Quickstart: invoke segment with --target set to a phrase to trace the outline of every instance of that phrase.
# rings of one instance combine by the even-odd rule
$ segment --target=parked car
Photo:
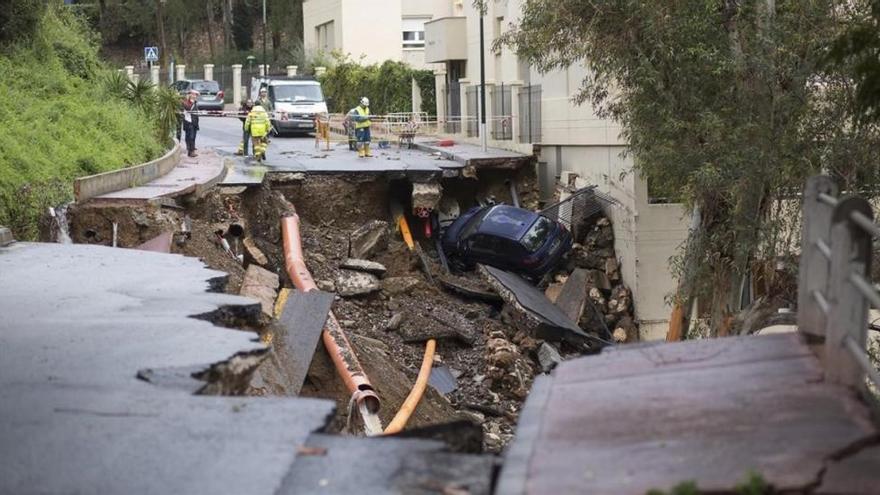
[[[269,99],[273,103],[275,114],[272,118],[273,128],[279,133],[307,133],[315,131],[315,117],[322,115],[327,116],[328,108],[322,90],[320,82],[309,76],[293,76],[289,77],[275,76],[253,78],[251,85],[251,98],[257,101],[260,87],[267,87]]]
[[[491,205],[471,208],[452,223],[443,234],[442,242],[444,251],[451,260],[463,268],[469,268],[480,263],[519,273],[538,279],[556,266],[572,246],[572,236],[562,224],[532,211],[507,205]]]
[[[216,111],[222,111],[224,108],[224,92],[220,87],[217,81],[211,80],[177,80],[170,86],[182,96],[187,94],[194,89],[200,93],[198,99],[198,105],[201,110]]]

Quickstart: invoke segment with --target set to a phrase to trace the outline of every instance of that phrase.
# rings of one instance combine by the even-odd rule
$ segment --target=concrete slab
[[[427,153],[438,154],[443,158],[456,162],[464,166],[472,166],[478,168],[504,168],[515,169],[530,163],[534,157],[523,154],[497,148],[489,148],[484,152],[479,145],[456,142],[451,146],[437,146],[435,139],[418,139],[413,144],[414,148]]]
[[[490,494],[494,457],[449,453],[441,442],[430,440],[394,438],[377,438],[362,439],[315,434],[310,437],[278,491],[278,495],[308,493],[349,494],[360,493],[383,494],[413,494],[466,493],[470,495]]]
[[[250,299],[214,292],[226,275],[206,268],[199,260],[182,256],[87,245],[15,243],[0,250],[0,493],[274,493],[308,433],[324,427],[335,406],[332,402],[303,399],[240,398],[190,395],[195,391],[213,387],[195,379],[213,366],[236,360],[238,371],[221,370],[217,372],[248,374],[266,348],[253,333],[222,328],[210,323],[211,315],[231,314],[248,319],[255,317],[260,305]]]
[[[97,196],[90,201],[97,202],[146,202],[166,198],[171,198],[189,194],[200,196],[208,189],[222,180],[226,170],[223,158],[213,150],[199,150],[199,157],[193,158],[182,156],[178,165],[168,173],[143,185]]]
[[[684,481],[694,481],[701,492],[728,493],[747,480],[750,473],[757,473],[777,491],[801,491],[820,480],[829,463],[878,434],[867,409],[849,390],[826,382],[819,362],[797,334],[712,339],[650,346],[621,346],[603,354],[562,362],[551,377],[537,378],[522,414],[499,480],[498,494],[552,493],[643,494],[653,489],[665,491]],[[845,485],[839,476],[831,486],[847,486],[840,493],[872,493],[872,489],[851,492],[856,487],[880,487],[880,472],[868,455],[836,464],[842,477],[853,482]]]

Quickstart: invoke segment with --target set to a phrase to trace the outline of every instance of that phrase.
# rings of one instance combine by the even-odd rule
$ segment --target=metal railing
[[[607,195],[597,191],[597,186],[593,185],[573,191],[566,197],[555,203],[544,208],[539,214],[560,222],[567,227],[576,241],[582,239],[588,228],[586,221],[595,215],[603,212],[607,213],[607,207],[618,204],[614,199]]]
[[[871,306],[880,310],[880,293],[870,279],[873,238],[880,238],[880,227],[874,221],[871,206],[864,198],[849,196],[838,197],[839,190],[831,178],[826,176],[817,176],[809,179],[804,193],[802,243],[798,287],[798,325],[801,332],[826,341],[824,354],[826,373],[830,380],[855,388],[864,387],[866,375],[876,387],[880,387],[880,374],[874,367],[866,350],[868,311]]]

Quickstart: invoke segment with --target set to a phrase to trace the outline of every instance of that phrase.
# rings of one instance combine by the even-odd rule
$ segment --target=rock
[[[635,342],[639,341],[639,333],[638,328],[635,323],[632,317],[628,316],[622,316],[617,324],[617,327],[622,328],[626,333],[626,342]]]
[[[492,433],[486,433],[484,437],[484,441],[486,446],[486,450],[492,452],[496,452],[500,451],[503,446],[503,444],[500,436],[496,434]]]
[[[239,293],[244,296],[251,297],[260,302],[262,311],[264,315],[270,318],[274,316],[274,307],[276,296],[276,291],[280,285],[278,275],[254,264],[248,266]]]
[[[349,320],[345,319],[347,320],[340,320],[339,323],[344,327],[351,327],[355,325],[355,321],[353,320]]]
[[[386,324],[386,331],[393,331],[398,329],[403,321],[403,313],[395,313]]]
[[[325,280],[316,280],[316,284],[319,290],[327,292],[335,292],[336,288],[333,281]]]
[[[545,295],[550,301],[555,303],[558,297],[562,290],[564,283],[557,282],[549,284],[545,291]]]
[[[620,266],[618,260],[614,257],[606,258],[604,268],[607,279],[613,282],[619,282],[621,278],[620,275]]]
[[[326,264],[327,262],[327,258],[323,255],[322,254],[317,252],[312,252],[314,253],[310,253],[307,257],[309,261],[312,261],[318,264]]]
[[[475,411],[466,410],[458,412],[461,416],[475,424],[480,425],[484,423],[486,419],[484,414]]]
[[[589,270],[587,278],[587,286],[597,288],[605,294],[609,294],[612,288],[609,278],[606,276],[606,272],[593,269],[595,270]]]
[[[608,302],[608,312],[620,316],[626,314],[630,314],[630,310],[632,303],[632,296],[630,291],[626,286],[620,285],[614,288]]]
[[[251,260],[256,264],[264,267],[268,264],[268,260],[264,253],[257,247],[253,239],[249,237],[245,237],[242,242],[244,247],[245,251]]]
[[[380,277],[385,274],[387,270],[385,266],[379,263],[367,260],[354,258],[348,258],[339,266],[342,268],[362,272],[371,273]]]
[[[594,287],[590,288],[588,293],[590,298],[593,302],[596,308],[602,313],[606,313],[607,311],[606,300],[599,289]]]
[[[381,281],[381,287],[382,291],[390,295],[396,295],[408,292],[413,289],[421,283],[420,279],[412,276],[403,276],[401,277],[392,277],[386,278]]]
[[[380,286],[379,279],[374,275],[367,273],[345,270],[341,270],[336,280],[335,285],[339,295],[345,297],[349,297],[368,294],[379,290]]]
[[[388,245],[388,223],[381,220],[373,220],[353,231],[349,238],[349,255],[354,258],[369,258],[375,255],[379,251],[386,249]]]
[[[613,338],[616,343],[621,343],[627,341],[627,335],[626,331],[622,328],[618,327],[613,332]]]
[[[539,363],[543,372],[549,372],[562,362],[563,358],[555,347],[545,341],[538,349],[537,355]]]

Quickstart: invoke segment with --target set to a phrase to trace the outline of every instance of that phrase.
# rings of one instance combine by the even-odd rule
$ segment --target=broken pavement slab
[[[582,344],[593,338],[582,330],[557,306],[549,301],[545,295],[538,289],[519,275],[486,265],[478,265],[478,270],[481,275],[513,310],[515,326],[535,337],[550,340],[563,340],[575,344]]]
[[[188,377],[207,377],[236,355],[250,359],[267,351],[255,338],[255,334],[216,326],[212,321],[224,321],[225,314],[256,319],[260,305],[248,298],[207,291],[221,285],[227,274],[207,269],[199,260],[176,255],[84,245],[16,243],[0,249],[0,401],[0,493],[239,493],[273,494],[296,457],[292,445],[302,444],[311,432],[323,428],[334,407],[333,402],[308,399],[280,399],[189,395],[195,385]],[[234,380],[246,379],[253,370],[252,363],[243,369],[227,369]]]
[[[0,247],[8,245],[16,241],[10,229],[0,226]]]
[[[699,492],[732,493],[755,471],[777,492],[800,492],[822,481],[822,473],[838,482],[832,460],[851,457],[853,469],[865,460],[851,448],[876,437],[878,433],[866,407],[847,390],[823,379],[824,371],[800,334],[737,337],[606,348],[601,354],[563,361],[550,376],[538,376],[520,417],[516,436],[506,455],[496,491],[499,495],[531,493],[605,493],[642,495],[654,489],[666,492],[687,479],[694,482]],[[870,463],[853,485],[829,485],[848,494],[853,486],[880,486],[880,470]]]
[[[367,259],[372,257],[378,252],[387,248],[389,236],[389,227],[388,222],[381,220],[372,220],[352,232],[349,238],[349,255],[354,258]]]
[[[578,322],[585,307],[587,296],[587,284],[588,272],[584,269],[576,268],[566,280],[554,302],[554,304],[560,308],[571,321]]]
[[[388,269],[380,263],[363,259],[347,258],[340,266],[340,268],[361,272],[370,273],[379,277],[385,274]]]
[[[377,291],[381,288],[379,279],[373,274],[349,270],[340,270],[335,281],[335,287],[339,295],[343,297],[350,297],[366,295]]]

